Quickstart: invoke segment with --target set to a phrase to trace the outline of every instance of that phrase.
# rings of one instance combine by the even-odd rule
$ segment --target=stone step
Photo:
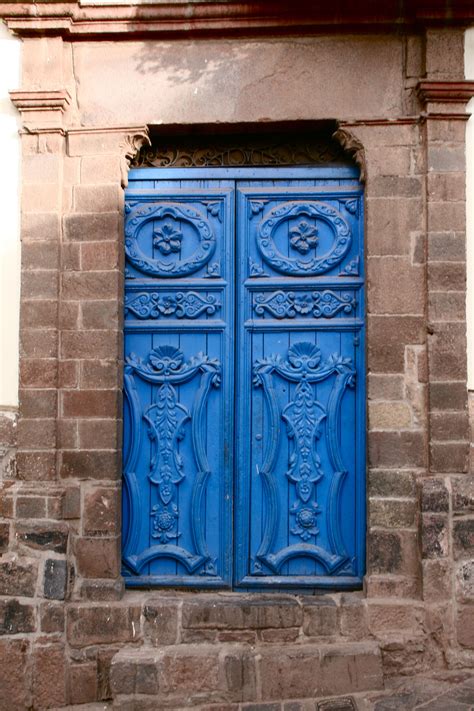
[[[115,709],[158,709],[194,708],[207,704],[225,704],[278,702],[289,699],[310,699],[383,689],[382,659],[379,645],[374,642],[349,642],[345,644],[305,644],[291,643],[284,646],[271,644],[254,646],[243,644],[186,644],[165,646],[160,648],[144,647],[124,647],[113,657],[111,669],[111,686]]]

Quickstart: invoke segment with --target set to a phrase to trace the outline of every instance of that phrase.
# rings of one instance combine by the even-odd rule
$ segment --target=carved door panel
[[[153,181],[144,181],[142,189],[135,180],[127,194],[125,232],[126,271],[125,314],[123,509],[123,573],[128,585],[160,584],[169,585],[229,586],[231,578],[231,534],[232,474],[233,362],[233,291],[234,191],[223,181],[214,181],[212,187],[202,188],[202,182],[162,182],[155,190]]]
[[[363,569],[365,444],[364,385],[362,206],[360,190],[353,185],[297,181],[276,184],[239,183],[237,199],[239,260],[238,276],[240,313],[238,321],[239,385],[238,451],[236,466],[238,475],[236,583],[241,586],[342,587],[360,584]]]
[[[257,181],[258,171],[234,170],[141,170],[132,171],[127,196],[125,235],[126,267],[125,310],[123,543],[123,570],[127,585],[161,585],[205,587],[356,587],[362,581],[365,525],[364,498],[365,443],[363,247],[361,190],[353,170],[343,169],[326,176],[314,169],[268,171]]]

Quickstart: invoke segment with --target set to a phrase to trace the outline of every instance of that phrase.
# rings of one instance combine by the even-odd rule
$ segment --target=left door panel
[[[226,587],[231,585],[231,540],[233,401],[233,224],[234,216],[233,193],[230,181],[160,181],[158,188],[153,179],[131,182],[126,197],[125,246],[124,448],[123,463],[123,572],[127,586],[152,585]]]

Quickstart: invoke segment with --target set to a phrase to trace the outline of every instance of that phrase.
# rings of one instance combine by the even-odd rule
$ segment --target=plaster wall
[[[333,117],[385,117],[404,114],[403,63],[403,42],[400,37],[374,36],[357,36],[254,40],[225,40],[156,42],[100,43],[84,42],[73,45],[73,56],[80,123],[86,126],[112,124],[173,124],[215,122],[217,115],[221,122],[315,119]]]
[[[0,24],[0,129],[2,151],[2,161],[0,167],[0,191],[2,208],[2,221],[0,233],[0,409],[15,408],[18,403],[19,310],[20,278],[20,224],[19,220],[20,198],[19,186],[20,174],[20,146],[18,113],[11,103],[8,91],[18,88],[20,75],[20,54],[21,42],[12,36],[4,26]]]

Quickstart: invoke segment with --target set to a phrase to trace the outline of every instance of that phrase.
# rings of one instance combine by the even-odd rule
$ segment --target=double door
[[[365,409],[363,237],[362,190],[352,168],[330,169],[138,169],[131,172],[126,196],[123,508],[123,574],[128,586],[177,586],[203,588],[345,588],[359,586],[363,576],[365,537]]]

